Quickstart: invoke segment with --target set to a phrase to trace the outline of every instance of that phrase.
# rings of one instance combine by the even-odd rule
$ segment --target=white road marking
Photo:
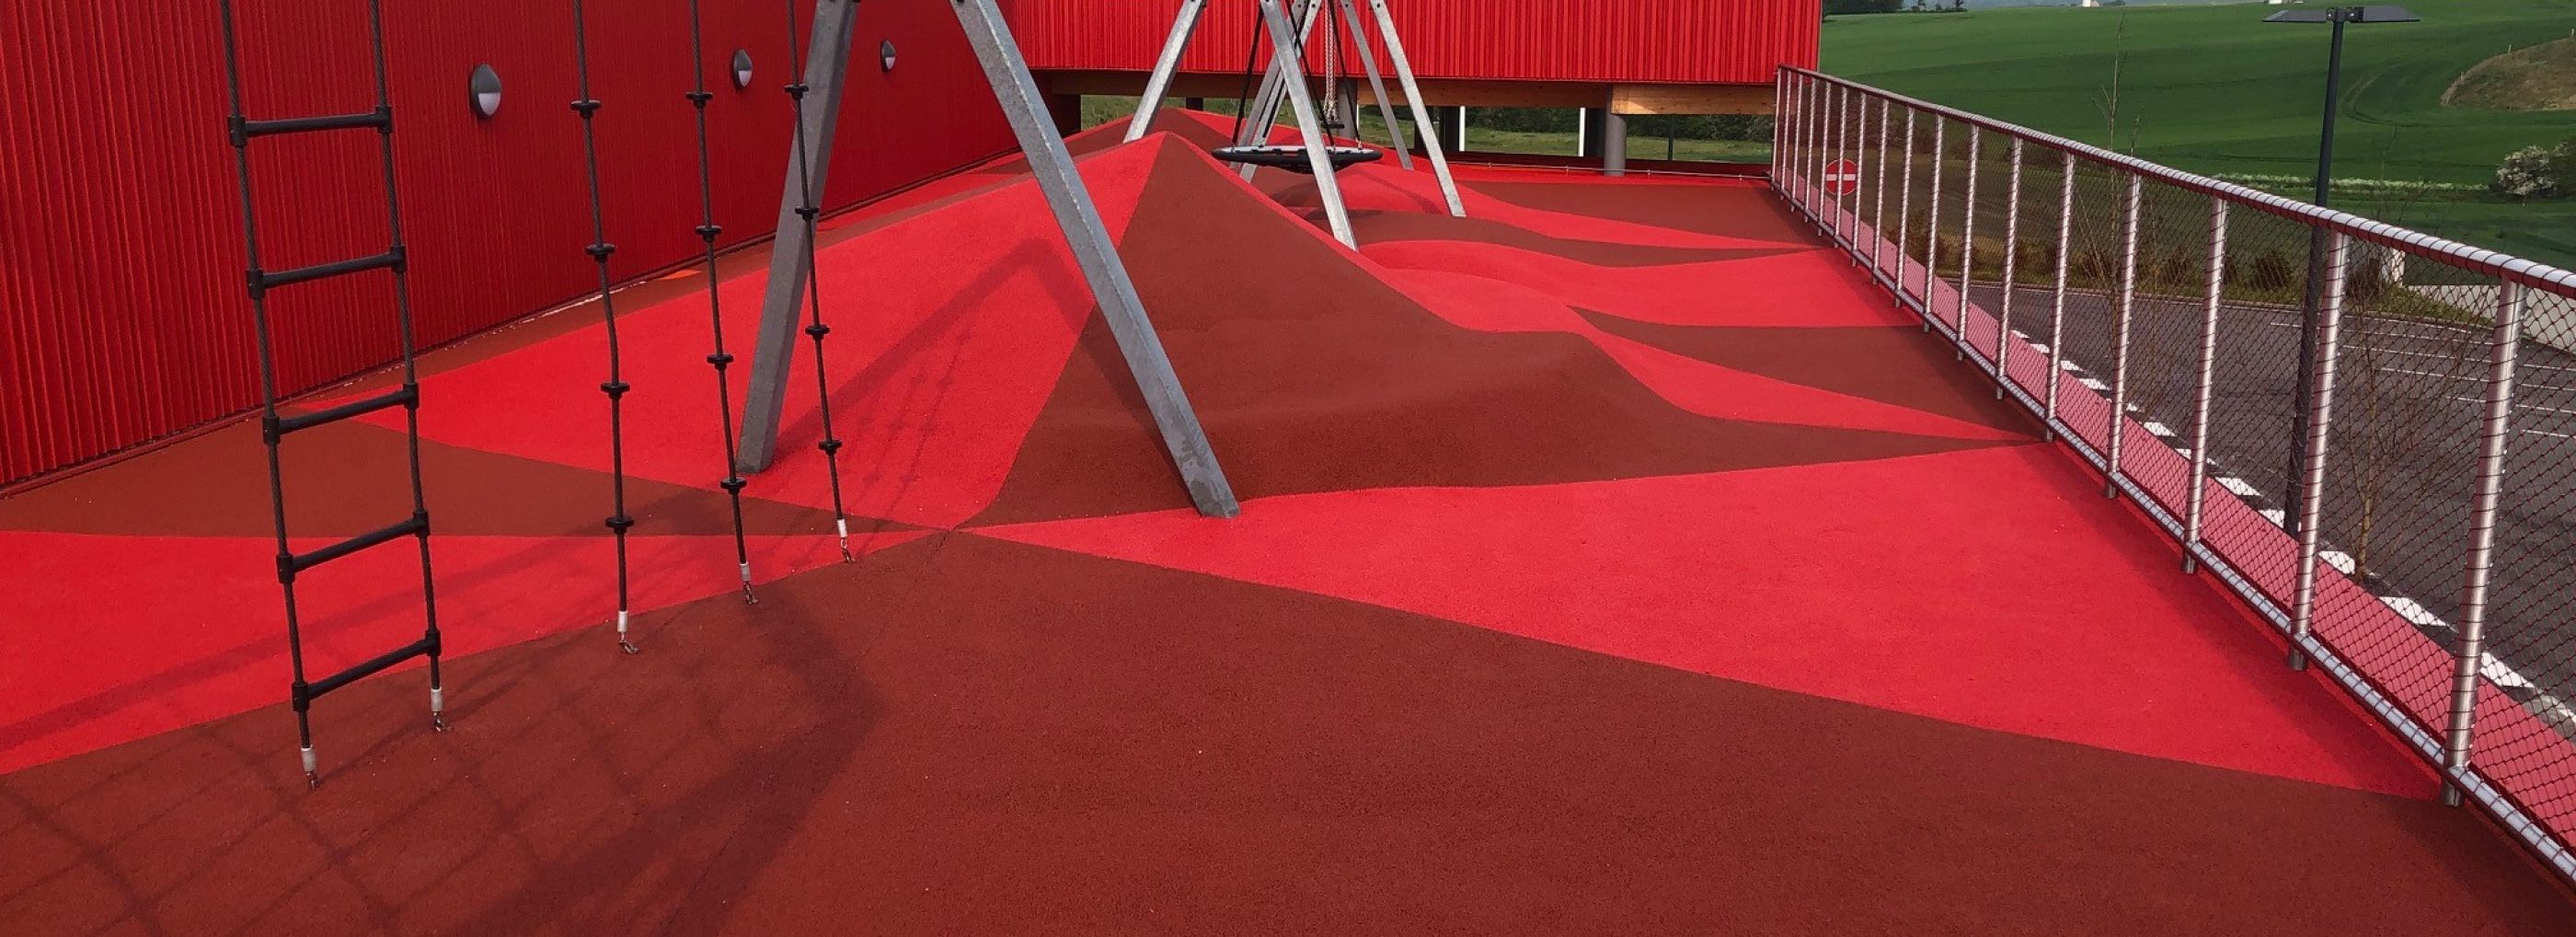
[[[2161,437],[2172,438],[2178,435],[2171,429],[2162,423],[2154,421],[2147,421],[2143,423],[2143,427],[2152,433]]]
[[[2220,485],[2232,493],[2242,497],[2253,497],[2259,495],[2259,491],[2249,483],[2240,478],[2232,476],[2222,476],[2216,479]]]
[[[2356,565],[2354,559],[2348,554],[2335,550],[2319,550],[2319,557],[2330,566],[2347,575],[2355,573]]]
[[[2262,509],[2258,512],[2273,524],[2278,525],[2285,523],[2285,515],[2283,511],[2278,509]]]
[[[2088,388],[2098,392],[2107,392],[2110,388],[2107,384],[2091,377],[2081,377],[2078,381]]]

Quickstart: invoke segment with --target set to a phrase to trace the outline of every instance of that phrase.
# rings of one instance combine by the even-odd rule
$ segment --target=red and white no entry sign
[[[1858,165],[1852,160],[1835,160],[1825,167],[1823,178],[1826,191],[1838,196],[1854,193],[1859,187],[1861,178]]]

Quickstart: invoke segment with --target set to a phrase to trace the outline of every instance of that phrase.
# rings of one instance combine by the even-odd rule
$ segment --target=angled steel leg
[[[1274,45],[1272,57],[1254,100],[1247,105],[1233,142],[1238,146],[1260,145],[1266,143],[1286,89],[1281,70],[1282,63],[1297,57],[1312,34],[1323,0],[1297,0],[1295,42]],[[1244,164],[1239,171],[1243,179],[1250,180],[1258,169],[1256,164]]]
[[[1041,94],[1004,19],[991,0],[952,0],[952,5],[1078,263],[1197,509],[1206,516],[1232,517],[1240,508],[1090,195],[1061,136],[1054,129]]]
[[[1329,143],[1320,127],[1315,104],[1292,45],[1292,27],[1277,0],[1260,0],[1261,11],[1275,48],[1283,51],[1274,57],[1298,124],[1317,189],[1334,236],[1347,246],[1357,248],[1328,148]]]
[[[1183,0],[1170,33],[1147,83],[1138,109],[1133,116],[1124,140],[1131,143],[1140,139],[1148,133],[1165,97],[1179,62],[1194,34],[1208,0]]]
[[[1360,20],[1353,0],[1338,0],[1345,24],[1350,24],[1350,32],[1384,122],[1388,128],[1394,152],[1402,169],[1409,171],[1413,168],[1409,145],[1378,67],[1372,45],[1366,32],[1357,25]],[[1357,114],[1354,108],[1352,137],[1358,140]]]
[[[1432,126],[1432,120],[1424,103],[1415,74],[1385,0],[1368,0],[1387,50],[1389,62],[1403,89],[1417,126]],[[1437,134],[1422,134],[1424,145],[1451,215],[1462,218],[1468,216]],[[1463,116],[1461,136],[1463,140]]]

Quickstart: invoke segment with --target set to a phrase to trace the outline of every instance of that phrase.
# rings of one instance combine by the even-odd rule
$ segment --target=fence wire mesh
[[[1872,89],[1790,70],[1783,99],[1809,109],[1781,132],[1823,147],[1797,169],[1820,182],[1781,190],[1898,295],[2081,449],[2226,582],[2331,663],[2330,671],[2561,870],[2576,878],[2568,843],[2576,828],[2576,293],[2567,274],[2498,276],[2503,264],[2403,230],[2308,212],[2282,200]],[[2300,538],[2305,507],[2315,514],[2313,555]]]

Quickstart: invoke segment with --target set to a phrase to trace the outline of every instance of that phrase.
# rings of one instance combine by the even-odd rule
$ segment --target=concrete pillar
[[[1610,107],[1599,109],[1600,123],[1602,164],[1604,175],[1614,177],[1624,176],[1627,162],[1627,124],[1625,116],[1617,113]]]

